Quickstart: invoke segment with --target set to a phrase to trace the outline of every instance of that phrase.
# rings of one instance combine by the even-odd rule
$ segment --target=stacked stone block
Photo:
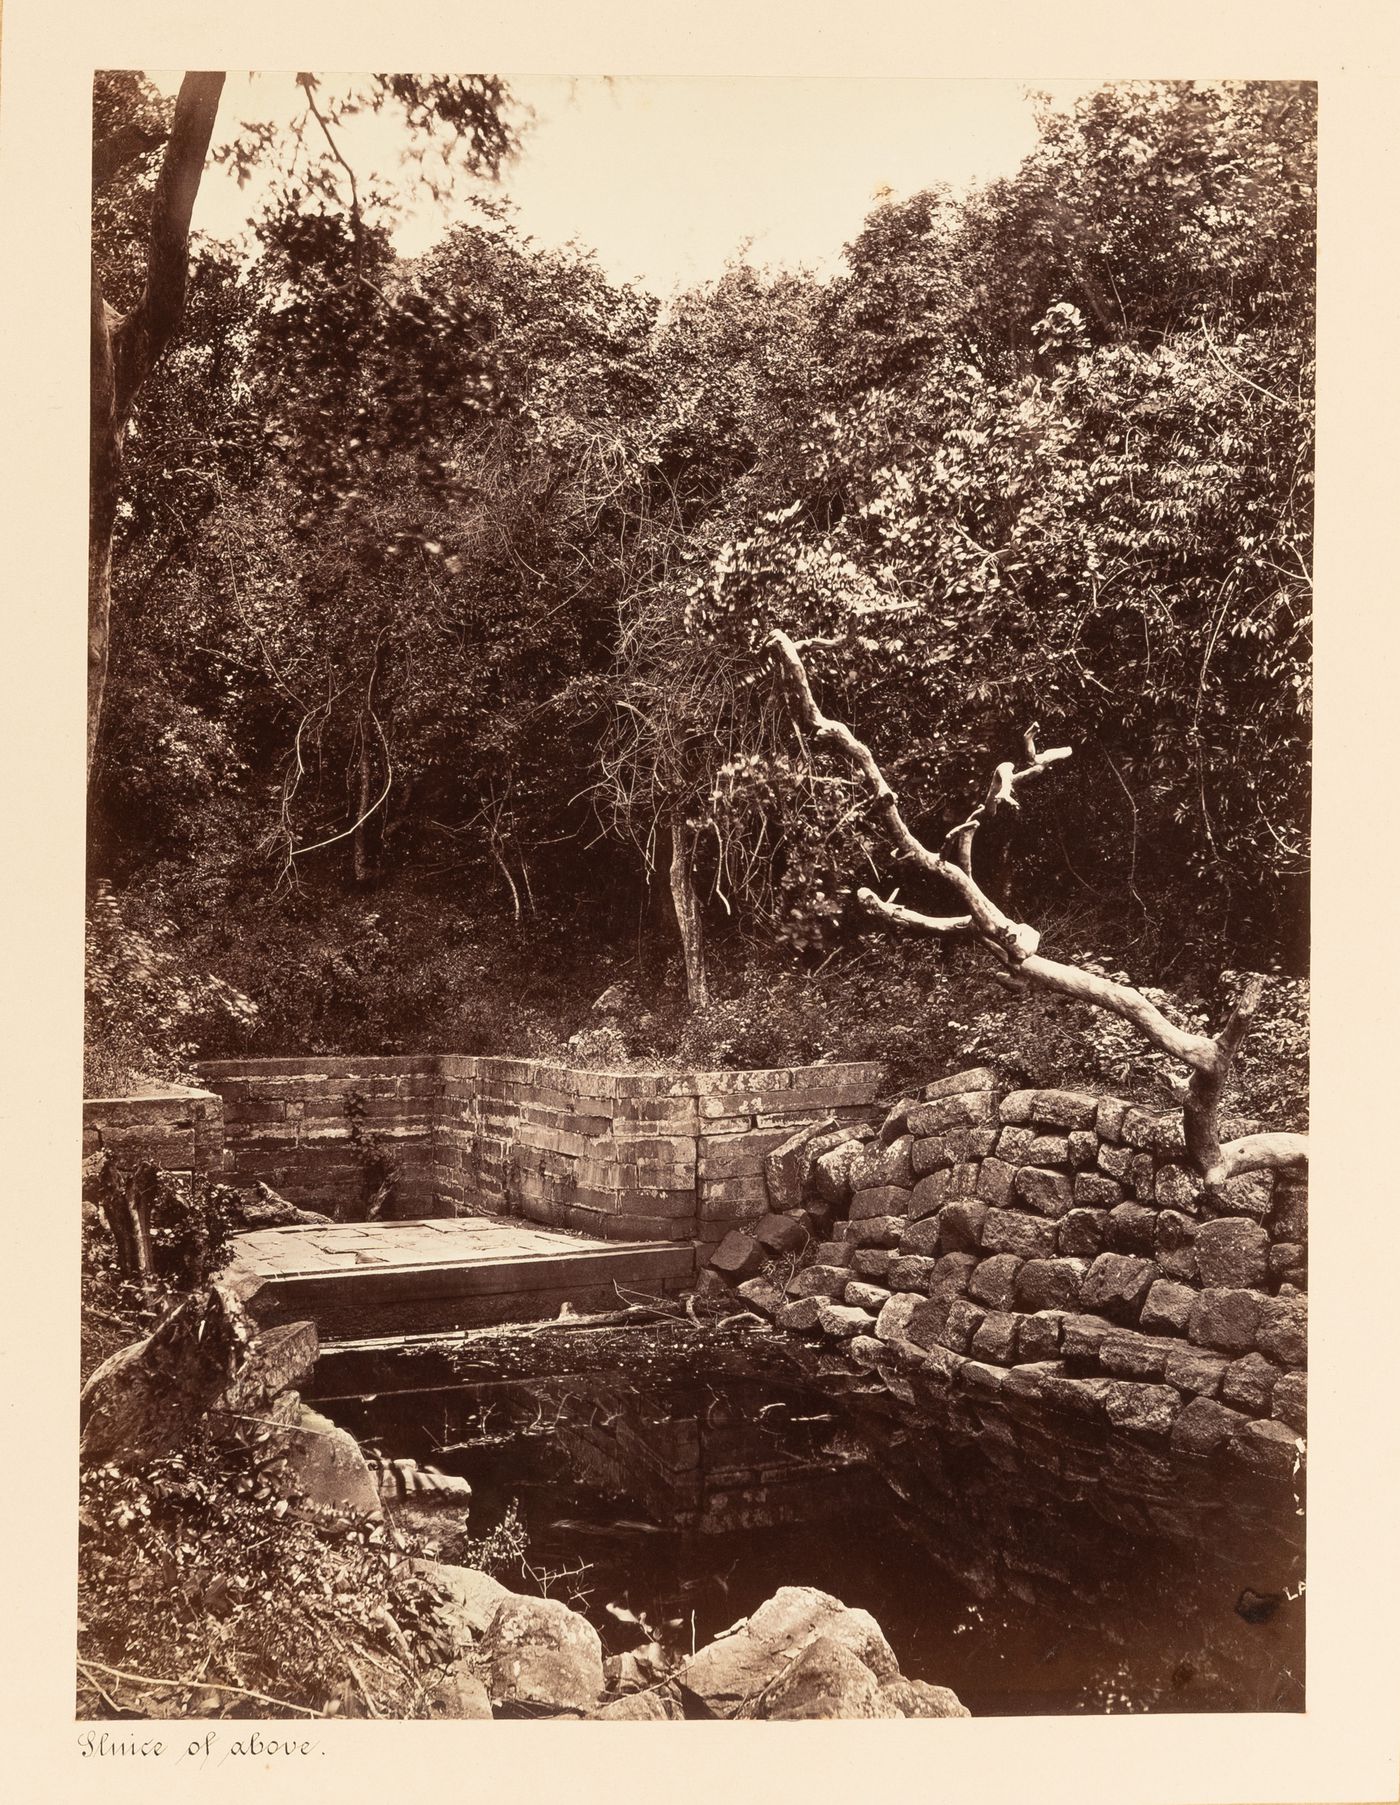
[[[869,1367],[900,1351],[953,1387],[978,1395],[1032,1398],[1057,1410],[1088,1415],[1133,1434],[1160,1437],[1184,1455],[1226,1453],[1278,1478],[1293,1475],[1306,1414],[1306,1180],[1299,1174],[1251,1173],[1210,1194],[1185,1164],[1180,1121],[1078,1090],[1001,1091],[990,1069],[951,1075],[893,1107],[866,1144],[848,1138],[815,1154],[806,1177],[805,1202],[831,1212],[823,1243],[812,1247],[776,1302],[755,1293],[749,1299],[785,1329],[826,1335]],[[1225,1123],[1229,1137],[1258,1125]]]

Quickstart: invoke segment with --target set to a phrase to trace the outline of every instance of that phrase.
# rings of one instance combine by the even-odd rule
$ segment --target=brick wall
[[[397,1175],[396,1214],[415,1216],[435,1213],[434,1133],[440,1084],[435,1057],[335,1057],[205,1062],[199,1074],[223,1101],[227,1177],[235,1182],[259,1179],[302,1208],[354,1210],[366,1189],[365,1153],[377,1148],[392,1162]]]
[[[743,1072],[585,1072],[530,1059],[445,1055],[412,1058],[330,1058],[207,1062],[199,1071],[223,1102],[228,1174],[235,1179],[260,1178],[300,1206],[353,1208],[364,1188],[364,1166],[352,1130],[376,1144],[398,1172],[395,1213],[406,1216],[491,1211],[614,1239],[719,1242],[730,1228],[756,1220],[770,1207],[764,1158],[801,1127],[822,1120],[841,1122],[868,1115],[883,1074],[873,1063]]]
[[[105,1150],[122,1164],[149,1163],[166,1172],[217,1173],[222,1167],[224,1148],[221,1098],[207,1090],[170,1085],[154,1085],[136,1096],[83,1100],[83,1155]]]

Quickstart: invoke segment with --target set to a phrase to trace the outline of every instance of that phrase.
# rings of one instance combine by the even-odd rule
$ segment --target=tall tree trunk
[[[687,1000],[692,1010],[705,1009],[708,999],[703,927],[698,898],[694,887],[692,867],[695,837],[682,818],[676,815],[671,822],[672,849],[669,875],[672,900],[682,945],[686,978]]]
[[[136,397],[181,322],[186,298],[190,222],[225,77],[222,72],[190,72],[182,80],[166,150],[152,199],[145,285],[136,306],[123,318],[108,306],[94,270],[92,308],[87,768],[91,772],[101,717],[109,658],[112,545],[121,472],[122,440]],[[111,157],[94,155],[94,181],[111,172]]]
[[[364,884],[371,875],[366,836],[366,823],[370,811],[372,771],[366,724],[362,719],[358,752],[358,790],[356,808],[356,821],[352,838],[353,875],[357,884]]]

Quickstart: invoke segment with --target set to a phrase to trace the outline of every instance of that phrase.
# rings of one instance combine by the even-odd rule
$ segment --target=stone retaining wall
[[[211,1174],[221,1171],[224,1155],[222,1099],[211,1091],[174,1085],[152,1085],[135,1096],[83,1100],[83,1157],[102,1151],[110,1152],[120,1164],[149,1163],[169,1173]]]
[[[1000,1091],[990,1070],[978,1069],[941,1080],[863,1129],[843,1128],[793,1143],[797,1205],[749,1236],[732,1234],[714,1255],[712,1270],[784,1329],[847,1344],[851,1359],[897,1390],[912,1372],[963,1395],[1028,1399],[1187,1455],[1230,1457],[1274,1478],[1291,1479],[1300,1457],[1306,1393],[1307,1186],[1304,1174],[1253,1173],[1230,1181],[1212,1196],[1185,1164],[1179,1115],[1157,1116],[1112,1099],[1073,1091]],[[1258,1123],[1223,1123],[1226,1136],[1253,1131]]]
[[[199,1071],[223,1102],[229,1177],[262,1180],[302,1207],[353,1210],[366,1191],[366,1161],[377,1153],[392,1162],[398,1177],[393,1212],[401,1217],[492,1211],[619,1240],[697,1240],[707,1254],[734,1226],[752,1222],[771,1208],[765,1161],[800,1125],[843,1122],[868,1115],[883,1074],[876,1064],[849,1064],[748,1072],[584,1072],[529,1059],[445,1055],[410,1058],[333,1058],[207,1062]]]

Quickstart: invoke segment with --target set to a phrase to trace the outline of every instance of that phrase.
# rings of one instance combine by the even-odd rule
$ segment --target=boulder
[[[1081,1170],[1073,1178],[1072,1195],[1075,1206],[1098,1210],[1111,1210],[1123,1201],[1121,1187],[1115,1179],[1093,1171]]]
[[[1200,1455],[1210,1454],[1253,1420],[1225,1406],[1205,1397],[1196,1397],[1186,1404],[1177,1418],[1171,1433],[1172,1445],[1177,1451]]]
[[[1018,1309],[1033,1312],[1049,1309],[1071,1311],[1078,1307],[1083,1280],[1088,1270],[1087,1260],[1069,1257],[1031,1258],[1016,1273],[1015,1299]]]
[[[800,1270],[789,1279],[786,1289],[789,1299],[816,1297],[836,1298],[842,1295],[850,1276],[849,1269],[845,1266],[812,1265]]]
[[[981,1162],[976,1183],[976,1196],[988,1205],[1005,1206],[1010,1202],[1017,1167],[994,1157],[988,1157]]]
[[[807,1187],[815,1198],[833,1208],[838,1209],[844,1205],[851,1192],[851,1172],[856,1163],[863,1156],[865,1143],[853,1138],[840,1143],[818,1156],[812,1164]]]
[[[1008,1309],[1013,1308],[1017,1275],[1023,1263],[1019,1256],[1007,1253],[995,1255],[979,1263],[967,1282],[967,1294],[992,1309]]]
[[[1148,1258],[1153,1257],[1155,1250],[1157,1212],[1140,1203],[1124,1201],[1112,1207],[1108,1216],[1106,1235],[1106,1247],[1113,1252],[1138,1255]]]
[[[1279,1369],[1260,1353],[1253,1352],[1231,1363],[1223,1375],[1220,1390],[1221,1399],[1230,1406],[1259,1415],[1268,1414],[1275,1386],[1280,1377]]]
[[[471,1660],[458,1658],[432,1686],[427,1695],[427,1711],[430,1718],[454,1720],[490,1720],[493,1716],[489,1695]]]
[[[852,1191],[890,1186],[907,1188],[912,1186],[914,1176],[911,1160],[912,1138],[906,1134],[885,1145],[875,1142],[867,1143],[849,1168],[849,1184]]]
[[[659,1691],[651,1690],[625,1695],[587,1714],[590,1720],[601,1721],[668,1721],[680,1718],[679,1709]]]
[[[879,1683],[898,1676],[898,1665],[876,1621],[866,1611],[850,1608],[833,1596],[809,1587],[783,1587],[734,1632],[705,1646],[683,1664],[676,1676],[681,1686],[716,1716],[730,1717],[748,1701],[755,1700],[783,1673],[797,1654],[820,1637],[839,1645],[859,1661]]]
[[[773,1318],[777,1327],[793,1332],[806,1333],[819,1329],[820,1311],[822,1300],[812,1295],[789,1300],[780,1307]]]
[[[892,1294],[887,1288],[874,1284],[854,1280],[847,1284],[844,1300],[845,1305],[877,1313]]]
[[[824,1151],[833,1143],[824,1139],[837,1128],[837,1123],[829,1119],[799,1129],[764,1157],[764,1178],[770,1205],[775,1212],[790,1212],[798,1209],[818,1151]],[[813,1147],[819,1140],[823,1143],[819,1150]]]
[[[899,1186],[887,1185],[853,1191],[847,1216],[853,1222],[879,1217],[906,1215],[911,1195],[908,1190]]]
[[[908,1119],[910,1133],[919,1138],[935,1136],[964,1127],[973,1128],[997,1122],[998,1116],[996,1098],[990,1090],[954,1093],[935,1098],[910,1109]]]
[[[838,1339],[848,1339],[858,1334],[868,1334],[874,1330],[877,1318],[865,1309],[821,1300],[818,1309],[818,1323],[823,1333]]]
[[[487,1666],[487,1686],[494,1705],[582,1715],[593,1710],[604,1690],[602,1646],[597,1633],[585,1618],[559,1600],[508,1596],[500,1602],[484,1634],[480,1651]]]
[[[307,1406],[301,1405],[291,1425],[279,1433],[278,1445],[289,1476],[299,1494],[312,1505],[347,1516],[377,1517],[382,1513],[378,1484],[354,1436]]]
[[[1028,1150],[1027,1163],[1039,1167],[1053,1168],[1066,1167],[1071,1164],[1069,1139],[1066,1135],[1039,1134],[1034,1137]]]
[[[885,1248],[854,1248],[851,1253],[849,1269],[853,1277],[864,1282],[884,1283],[888,1278],[895,1255],[894,1250]]]
[[[506,1587],[484,1571],[425,1559],[414,1559],[409,1562],[410,1570],[424,1579],[443,1595],[445,1602],[444,1611],[461,1646],[469,1646],[486,1631],[502,1601],[512,1596]]]
[[[971,1714],[951,1689],[901,1676],[884,1684],[881,1689],[884,1696],[897,1707],[899,1714],[905,1718],[968,1718]]]
[[[948,1198],[952,1174],[946,1169],[931,1171],[917,1180],[908,1197],[908,1212],[912,1220],[924,1217],[939,1210]]]
[[[872,1672],[850,1649],[827,1635],[819,1635],[796,1656],[782,1673],[739,1715],[777,1721],[898,1718],[898,1707],[880,1688]]]
[[[1087,1129],[1094,1124],[1099,1105],[1099,1098],[1088,1093],[1059,1090],[1048,1090],[1035,1093],[1029,1118],[1037,1123],[1066,1130]]]
[[[1276,1299],[1261,1299],[1257,1343],[1259,1350],[1285,1366],[1300,1368],[1307,1364],[1307,1301],[1305,1297],[1280,1298]]]
[[[1171,1334],[1184,1335],[1198,1294],[1192,1287],[1160,1278],[1152,1284],[1143,1303],[1140,1320],[1143,1330],[1164,1331]]]

